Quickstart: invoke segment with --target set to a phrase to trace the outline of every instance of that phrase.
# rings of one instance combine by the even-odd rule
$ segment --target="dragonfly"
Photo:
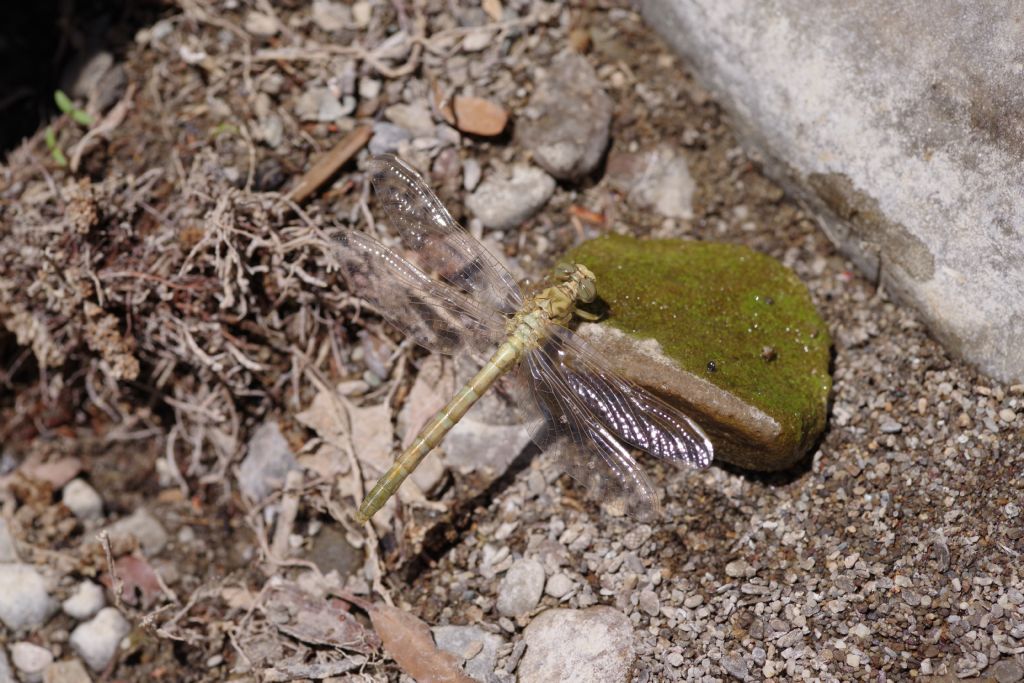
[[[367,168],[370,181],[393,229],[398,231],[404,256],[361,231],[346,229],[330,241],[332,255],[351,292],[365,300],[396,328],[430,351],[455,356],[468,353],[487,360],[479,370],[423,428],[363,499],[355,518],[363,524],[379,511],[405,480],[487,390],[501,380],[514,397],[537,446],[554,453],[563,469],[593,494],[639,520],[659,516],[661,505],[649,478],[632,453],[637,449],[663,461],[703,468],[713,460],[713,444],[696,422],[652,393],[617,375],[598,351],[567,327],[575,317],[593,317],[576,307],[596,300],[596,276],[582,263],[559,263],[543,288],[528,297],[511,274],[476,238],[459,225],[415,170],[394,155],[373,156]]]

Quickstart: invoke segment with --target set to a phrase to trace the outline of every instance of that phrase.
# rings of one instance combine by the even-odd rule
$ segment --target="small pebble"
[[[481,167],[478,161],[472,158],[468,158],[463,163],[463,186],[466,191],[471,192],[477,187],[480,181],[482,173]]]
[[[103,587],[88,580],[80,584],[73,595],[62,603],[63,611],[74,619],[81,621],[91,618],[105,605],[105,596]]]
[[[326,32],[339,31],[352,23],[352,18],[348,6],[332,0],[313,0],[311,11],[311,18],[318,27]]]
[[[114,523],[106,528],[111,537],[130,535],[137,540],[145,555],[150,556],[157,554],[164,548],[168,541],[168,535],[159,521],[143,508],[139,508],[133,514]]]
[[[653,591],[648,589],[641,592],[638,599],[638,606],[643,612],[652,617],[657,616],[660,612],[660,602],[657,594]]]
[[[880,430],[884,433],[889,434],[901,433],[902,429],[902,425],[899,423],[891,419],[884,419],[880,426]]]
[[[861,659],[859,655],[855,653],[849,653],[846,657],[846,663],[851,667],[856,668],[860,666],[860,661]]]
[[[649,525],[643,524],[632,528],[626,532],[622,540],[624,546],[630,550],[638,550],[651,536],[652,530]]]
[[[26,564],[1,564],[0,569],[0,620],[12,631],[19,631],[23,629],[35,629],[43,626],[60,606],[48,593],[45,581],[35,568]]]
[[[280,30],[280,26],[275,18],[269,15],[254,11],[250,11],[245,18],[243,25],[246,31],[256,36],[265,37],[273,36]]]
[[[301,121],[332,123],[352,112],[355,106],[354,97],[351,103],[351,108],[341,102],[337,95],[327,88],[321,87],[315,87],[307,90],[297,100],[295,106],[295,112]]]
[[[666,658],[666,663],[675,668],[681,667],[685,660],[685,659],[681,653],[677,652],[673,652],[668,654]]]
[[[555,191],[555,180],[539,168],[523,165],[513,166],[511,178],[505,179],[492,177],[482,182],[475,192],[466,199],[467,206],[486,227],[503,230],[517,227],[540,210]]]
[[[52,663],[43,671],[43,683],[91,683],[92,680],[82,662],[77,659],[71,659]]]
[[[722,657],[721,663],[724,669],[732,676],[741,680],[746,680],[748,676],[749,663],[743,657],[737,654],[729,654]]]
[[[65,506],[78,518],[82,520],[88,520],[100,518],[103,514],[103,501],[95,489],[82,479],[77,478],[70,481],[62,490],[62,500]]]
[[[701,605],[704,601],[704,596],[700,594],[696,594],[687,597],[683,603],[686,608],[693,609]]]
[[[42,680],[43,672],[53,661],[53,655],[49,650],[32,643],[22,641],[15,643],[11,648],[11,659],[14,666],[18,671],[21,679],[27,683],[37,683]]]
[[[462,132],[488,137],[499,135],[505,129],[509,116],[508,111],[497,103],[482,98],[474,97],[455,96],[453,103],[453,108],[455,116],[455,125]]]
[[[999,411],[999,416],[1001,420],[1007,423],[1012,423],[1016,418],[1016,414],[1014,410],[1007,408],[1005,408]]]
[[[513,563],[503,578],[499,587],[496,605],[498,612],[507,617],[514,617],[527,613],[537,606],[543,591],[545,576],[543,566],[535,560],[529,559],[522,559]]]
[[[741,559],[732,561],[726,564],[725,569],[726,575],[732,578],[736,578],[751,577],[756,573],[750,565],[744,560]]]
[[[867,625],[862,623],[859,623],[850,629],[850,633],[860,638],[867,638],[871,634],[871,630]]]
[[[415,103],[402,103],[391,105],[384,110],[384,115],[387,120],[408,131],[415,137],[433,137],[435,133],[435,126],[430,110],[424,101]]]
[[[557,599],[561,598],[570,592],[574,587],[574,582],[565,573],[560,573],[551,577],[546,583],[545,590],[546,594]]]
[[[86,663],[95,672],[103,671],[116,653],[119,643],[131,630],[131,626],[116,608],[108,607],[103,609],[92,619],[81,624],[72,631],[69,641],[72,648]]]

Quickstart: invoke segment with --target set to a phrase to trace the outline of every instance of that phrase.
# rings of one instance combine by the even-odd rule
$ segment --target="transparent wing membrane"
[[[537,349],[529,353],[525,361],[527,378],[537,407],[543,419],[543,425],[535,426],[532,436],[539,447],[553,455],[565,472],[585,488],[592,499],[621,509],[630,516],[643,520],[653,519],[661,512],[658,499],[646,474],[625,447],[567,385],[564,377],[550,353]]]
[[[451,355],[464,351],[487,352],[503,340],[506,333],[504,316],[496,311],[485,308],[459,290],[431,278],[409,262],[366,234],[345,230],[331,243],[330,254],[336,261],[351,291],[367,301],[392,324],[423,346],[431,350]]]
[[[609,369],[607,362],[589,344],[566,328],[552,327],[549,345],[565,382],[584,405],[597,415],[613,434],[627,443],[660,459],[700,468],[711,464],[713,448],[706,434],[693,420],[644,389],[620,377]]]
[[[371,182],[391,224],[400,233],[404,247],[412,252],[411,257],[422,270],[440,278],[487,307],[508,314],[514,314],[523,302],[522,295],[514,278],[483,246],[454,221],[448,211],[415,171],[393,155],[382,155],[370,160],[369,168]]]

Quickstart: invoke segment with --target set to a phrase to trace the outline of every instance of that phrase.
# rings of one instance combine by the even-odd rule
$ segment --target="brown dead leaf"
[[[343,597],[366,611],[387,652],[403,671],[419,683],[474,683],[462,670],[457,657],[436,647],[429,626],[409,612],[381,603],[372,603],[352,595],[342,594]]]
[[[34,459],[28,460],[20,466],[21,472],[27,477],[38,482],[44,482],[49,484],[55,489],[62,488],[82,471],[82,461],[75,457],[69,455],[50,462],[41,463]]]
[[[380,647],[380,640],[375,633],[366,629],[344,608],[348,606],[341,601],[316,598],[293,584],[285,583],[268,590],[266,604],[277,612],[272,620],[278,630],[287,635],[308,644],[332,646],[366,654],[376,650]]]
[[[121,598],[127,604],[147,609],[164,594],[155,570],[144,558],[133,555],[125,555],[117,560],[114,566],[114,571],[121,583]],[[112,584],[109,575],[105,575],[100,581],[110,589]]]

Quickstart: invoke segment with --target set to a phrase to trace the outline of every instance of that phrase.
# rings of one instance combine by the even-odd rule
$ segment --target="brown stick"
[[[359,126],[350,133],[308,170],[289,193],[289,198],[297,203],[301,203],[315,191],[343,165],[353,157],[370,139],[373,129],[369,126]]]

